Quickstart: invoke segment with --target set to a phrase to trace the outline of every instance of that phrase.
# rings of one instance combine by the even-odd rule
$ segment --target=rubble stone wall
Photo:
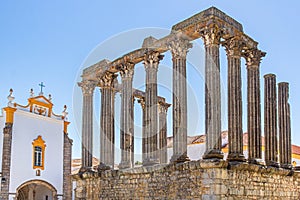
[[[80,175],[76,175],[72,178],[76,181],[75,200],[102,199],[199,199],[210,199],[214,200],[221,199],[270,199],[274,200],[279,199],[299,199],[299,192],[300,186],[298,186],[299,174],[290,170],[274,168],[267,168],[263,166],[245,163],[233,165],[225,161],[206,162],[204,161],[193,161],[182,164],[135,168],[128,170],[112,170],[99,172],[86,172]]]

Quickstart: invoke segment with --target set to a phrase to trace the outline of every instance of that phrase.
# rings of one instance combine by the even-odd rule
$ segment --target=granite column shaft
[[[160,102],[159,107],[159,149],[160,155],[159,157],[160,163],[166,163],[168,162],[167,151],[167,111],[170,104],[168,104],[164,102]]]
[[[92,164],[93,154],[93,95],[94,89],[96,85],[94,81],[90,81],[86,80],[87,81],[80,82],[79,85],[82,89],[83,95],[83,99],[82,120],[82,165],[81,170],[86,170],[91,168],[93,163]]]
[[[132,85],[134,70],[134,64],[127,62],[119,66],[120,68],[120,72],[122,81],[121,90],[121,127],[120,131],[121,139],[120,143],[121,149],[121,162],[119,166],[119,168],[129,168],[133,167],[134,159],[133,149],[134,147],[134,128],[133,109],[133,94]]]
[[[145,134],[145,98],[141,98],[138,100],[138,104],[139,103],[141,104],[142,112],[142,161],[144,160],[146,152],[145,146],[147,142],[147,138],[145,136],[146,132]]]
[[[171,50],[172,54],[173,68],[173,108],[172,106],[173,112],[173,155],[170,162],[184,162],[189,160],[187,153],[187,88],[186,65],[186,57],[188,50],[193,45],[187,40],[178,38],[171,42],[169,46]]]
[[[282,82],[278,84],[278,106],[279,128],[279,142],[280,162],[280,166],[284,168],[292,168],[291,161],[292,154],[291,139],[290,115],[290,107],[288,102],[289,96],[289,84],[285,82]]]
[[[204,38],[205,50],[205,123],[206,145],[206,150],[203,156],[203,159],[222,159],[223,155],[221,151],[221,101],[220,78],[220,70],[219,51],[219,47],[221,34],[217,26],[211,28],[205,29],[202,33],[202,37]]]
[[[260,68],[259,70],[261,58],[265,56],[266,53],[256,49],[253,50],[249,50],[245,52],[244,56],[246,60],[247,70],[247,119],[248,141],[248,161],[251,163],[257,163],[262,157],[262,152],[261,129],[261,102],[260,79]]]
[[[145,107],[145,134],[146,140],[145,149],[146,153],[143,161],[143,165],[151,165],[159,163],[157,150],[158,150],[157,136],[158,132],[158,122],[157,118],[158,116],[157,85],[157,74],[159,62],[163,57],[159,52],[150,52],[146,54],[144,58],[144,62],[146,73],[146,84]]]
[[[243,44],[239,39],[235,38],[231,38],[225,42],[226,49],[227,53],[228,65],[228,131],[229,153],[227,159],[230,161],[245,161],[245,158],[243,154],[243,141],[242,118],[242,93],[241,89],[242,85],[241,76],[241,56]]]
[[[265,82],[265,90],[264,88],[265,95],[264,99],[265,103],[264,108],[264,113],[265,117],[264,119],[265,131],[264,129],[265,137],[265,161],[267,166],[271,166],[278,167],[278,160],[277,127],[277,105],[276,100],[277,102],[276,91],[276,76],[273,74],[268,74],[264,76]]]
[[[107,72],[103,77],[101,80],[101,111],[100,118],[101,122],[100,127],[101,127],[100,134],[100,162],[106,166],[112,168],[114,167],[115,137],[115,131],[114,124],[115,126],[114,113],[115,109],[114,108],[115,92],[114,85],[114,81],[116,77],[116,75],[112,73]]]

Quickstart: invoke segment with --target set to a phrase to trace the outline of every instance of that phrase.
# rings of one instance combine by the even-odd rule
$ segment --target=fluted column
[[[279,150],[280,154],[279,158],[281,167],[290,169],[292,168],[291,161],[292,154],[291,139],[290,115],[290,107],[288,102],[289,96],[289,84],[286,82],[282,82],[278,84],[278,105],[279,127]]]
[[[159,163],[157,150],[158,150],[157,136],[158,132],[158,123],[157,116],[158,118],[157,97],[157,74],[159,62],[163,57],[159,52],[150,52],[146,54],[145,53],[144,62],[146,73],[146,85],[145,108],[145,137],[147,138],[145,148],[146,153],[143,161],[143,165],[151,165]]]
[[[114,83],[117,76],[116,74],[110,72],[106,72],[104,76],[101,78],[100,83],[101,97],[101,101],[100,128],[101,126],[100,133],[100,162],[99,169],[113,168],[114,166],[115,139],[114,116],[114,112],[115,92]]]
[[[166,163],[168,162],[167,149],[167,111],[170,105],[170,104],[163,102],[159,102],[159,153],[160,153],[159,157],[160,163]]]
[[[93,151],[93,95],[94,89],[96,85],[96,82],[87,80],[85,80],[77,84],[81,87],[83,94],[83,98],[82,119],[82,164],[81,171],[85,171],[91,169],[92,165]]]
[[[261,58],[267,54],[257,49],[251,49],[253,50],[248,50],[243,54],[246,60],[247,72],[247,119],[248,141],[248,161],[251,163],[257,163],[258,160],[262,159],[262,152],[261,129],[261,112],[260,77],[260,68],[259,70]]]
[[[131,150],[131,161],[133,168],[135,164],[134,157],[134,108],[135,98],[133,95],[132,100],[132,107],[130,115],[131,113],[131,139],[132,143]]]
[[[206,145],[206,150],[203,159],[214,159],[212,158],[223,159],[223,154],[221,151],[221,102],[220,79],[220,71],[219,50],[219,46],[220,42],[221,32],[217,26],[206,28],[206,29],[200,32],[201,35],[204,40],[205,48],[205,123]]]
[[[173,155],[170,162],[184,162],[189,160],[187,153],[187,92],[186,61],[186,57],[188,50],[193,45],[187,40],[179,38],[174,39],[176,40],[170,42],[169,47],[172,53],[173,69]]]
[[[142,160],[143,162],[146,153],[145,146],[145,145],[147,142],[147,138],[145,136],[146,132],[145,134],[145,98],[141,98],[138,100],[139,101],[137,102],[141,104],[142,112]]]
[[[265,91],[264,99],[265,103],[264,110],[264,116],[265,114],[264,122],[265,130],[264,128],[265,142],[265,161],[267,166],[271,166],[278,167],[278,161],[277,128],[277,105],[276,100],[277,102],[276,95],[276,76],[273,74],[268,74],[264,76],[265,82],[265,86],[264,93]]]
[[[132,85],[134,70],[134,64],[127,62],[119,65],[120,73],[122,81],[121,90],[121,124],[120,131],[121,139],[120,143],[121,149],[121,162],[119,166],[120,169],[125,168],[129,168],[133,167],[134,157],[133,159],[134,154],[133,153],[134,142],[133,137],[134,139],[134,134],[133,129],[134,131],[133,110],[133,94]]]
[[[243,140],[242,117],[242,92],[241,87],[242,89],[241,72],[241,57],[242,49],[244,44],[241,39],[237,36],[229,39],[224,42],[224,45],[226,48],[228,64],[228,131],[229,153],[227,159],[230,161],[245,161],[245,158],[243,154]]]

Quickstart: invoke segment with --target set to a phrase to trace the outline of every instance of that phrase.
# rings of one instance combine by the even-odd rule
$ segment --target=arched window
[[[45,146],[46,148],[45,142],[40,135],[32,142],[33,148],[33,169],[39,169],[44,170],[45,156],[44,158],[45,152]]]

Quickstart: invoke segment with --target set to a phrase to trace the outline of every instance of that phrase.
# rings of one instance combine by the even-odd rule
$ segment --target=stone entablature
[[[243,32],[242,25],[221,11],[214,7],[208,9],[195,15],[188,19],[173,26],[171,33],[165,37],[160,39],[155,39],[147,40],[147,45],[145,45],[141,48],[128,53],[118,58],[111,62],[106,59],[102,60],[99,62],[84,70],[82,75],[83,79],[92,79],[103,76],[105,71],[109,71],[115,73],[119,72],[119,69],[117,67],[120,63],[129,62],[136,64],[142,61],[144,57],[144,55],[151,51],[156,51],[162,53],[169,50],[168,46],[170,42],[175,41],[178,37],[182,37],[183,39],[187,39],[191,41],[199,38],[203,36],[203,31],[209,27],[213,24],[217,25],[221,32],[220,37],[224,39],[228,39],[238,35],[245,45],[242,50],[249,50],[257,48],[258,42],[255,41]]]
[[[212,7],[199,13],[175,25],[172,28],[173,31],[185,30],[188,27],[195,26],[200,24],[209,20],[218,20],[224,22],[222,23],[226,23],[227,26],[232,27],[241,32],[243,32],[243,29],[242,24],[241,24],[229,16],[225,14],[225,13],[214,7]]]

